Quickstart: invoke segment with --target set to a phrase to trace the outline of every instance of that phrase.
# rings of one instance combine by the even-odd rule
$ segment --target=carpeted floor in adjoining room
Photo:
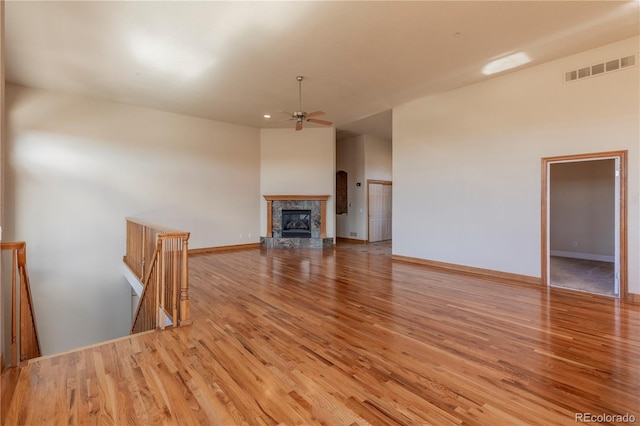
[[[610,296],[614,296],[614,263],[608,262],[579,259],[555,256],[551,256],[550,264],[551,268],[551,285],[554,286]]]

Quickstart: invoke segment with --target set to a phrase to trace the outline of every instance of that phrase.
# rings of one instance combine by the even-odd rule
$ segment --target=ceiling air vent
[[[607,61],[589,66],[579,68],[579,69],[566,72],[563,81],[568,82],[582,79],[595,76],[602,74],[611,72],[636,65],[636,54],[618,58]]]

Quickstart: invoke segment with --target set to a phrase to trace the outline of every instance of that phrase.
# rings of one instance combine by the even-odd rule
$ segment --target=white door
[[[392,239],[392,187],[391,183],[369,183],[368,187],[369,191],[369,242],[383,241]]]

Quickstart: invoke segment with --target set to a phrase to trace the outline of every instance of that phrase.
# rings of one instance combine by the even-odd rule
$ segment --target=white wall
[[[43,352],[49,354],[127,334],[130,323],[130,289],[122,274],[122,257],[125,252],[125,217],[130,216],[191,232],[190,248],[231,245],[258,241],[259,221],[259,130],[153,110],[8,85],[7,98],[8,121],[5,207],[6,221],[5,240],[26,240],[33,296]]]
[[[541,195],[541,157],[618,150],[629,150],[628,230],[629,291],[640,294],[639,231],[639,194],[640,74],[638,66],[571,83],[563,83],[564,73],[569,70],[638,52],[639,37],[623,41],[549,63],[496,77],[485,82],[412,102],[394,109],[393,118],[394,235],[393,246],[394,254],[540,277],[541,270],[540,211]]]
[[[365,174],[367,180],[383,180],[392,181],[392,145],[391,141],[369,135],[365,135],[364,144],[365,142]]]
[[[365,151],[365,135],[360,135],[339,140],[336,144],[336,170],[343,170],[347,172],[347,193],[348,205],[347,214],[336,215],[336,237],[365,240],[367,236],[366,219],[364,215],[366,207]],[[358,181],[362,184],[360,187],[355,186]],[[351,233],[357,233],[353,236]]]
[[[4,227],[4,152],[5,106],[5,70],[4,47],[4,1],[0,1],[0,241],[3,241],[2,230]],[[4,294],[6,290],[5,280],[7,264],[5,260],[5,256],[0,256],[0,353],[3,364],[5,361],[4,355],[5,351],[5,322],[4,309],[5,299]],[[10,361],[7,357],[6,361],[7,365]]]
[[[326,227],[327,237],[335,237],[335,166],[336,162],[335,133],[335,128],[312,128],[308,127],[299,132],[292,128],[280,129],[260,129],[260,236],[266,236],[267,225],[266,220],[266,202],[262,195],[330,195],[327,204],[327,220]]]

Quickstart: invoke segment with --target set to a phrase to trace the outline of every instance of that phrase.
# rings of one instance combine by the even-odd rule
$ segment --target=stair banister
[[[131,332],[134,333],[158,328],[163,329],[168,325],[184,326],[191,323],[189,315],[188,258],[188,245],[189,233],[151,224],[135,219],[127,218],[127,253],[124,258],[124,262],[143,287],[132,323]]]
[[[36,321],[27,269],[26,252],[26,242],[1,242],[0,247],[2,251],[8,250],[12,251],[11,288],[11,332],[10,365],[15,366],[24,361],[41,356],[41,350],[37,330]]]

